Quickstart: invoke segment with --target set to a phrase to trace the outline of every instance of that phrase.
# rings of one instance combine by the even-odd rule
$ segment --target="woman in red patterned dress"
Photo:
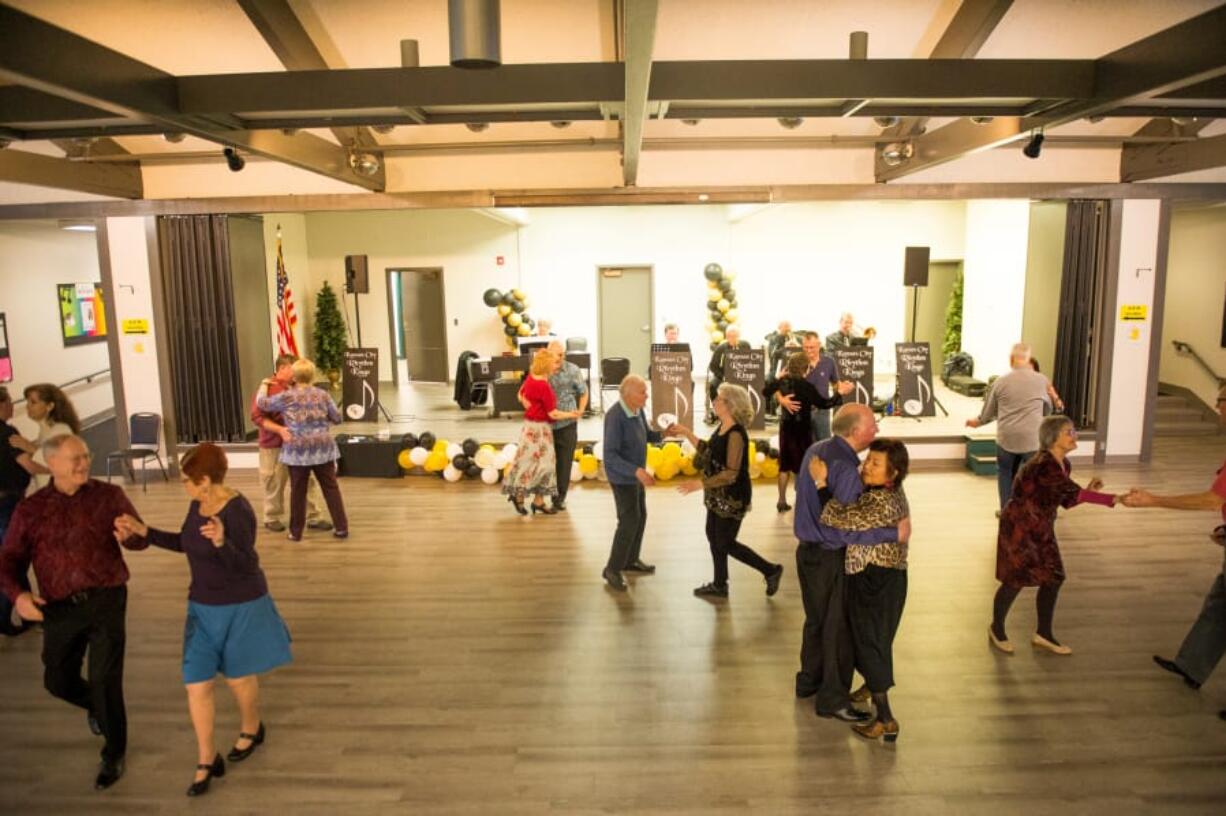
[[[534,355],[529,374],[525,379],[518,396],[525,409],[525,420],[512,466],[504,481],[502,491],[519,514],[526,515],[528,511],[524,505],[524,498],[529,495],[533,496],[532,513],[555,514],[557,510],[545,505],[545,496],[557,498],[556,466],[551,421],[563,419],[578,419],[581,415],[579,411],[565,411],[556,409],[556,398],[548,379],[554,368],[554,355],[547,350],[540,350]]]
[[[989,628],[990,643],[1005,654],[1012,654],[1014,649],[1007,637],[1004,626],[1009,609],[1023,587],[1038,586],[1037,608],[1038,626],[1031,645],[1061,655],[1069,655],[1073,650],[1057,641],[1052,630],[1054,610],[1065,573],[1054,529],[1058,507],[1070,508],[1086,502],[1112,507],[1123,497],[1099,492],[1103,482],[1095,477],[1085,490],[1071,480],[1067,454],[1077,447],[1077,432],[1067,416],[1055,415],[1043,420],[1039,431],[1040,452],[1029,460],[1015,478],[1011,497],[1001,513],[998,540],[996,576],[1001,583],[994,600],[993,620]]]

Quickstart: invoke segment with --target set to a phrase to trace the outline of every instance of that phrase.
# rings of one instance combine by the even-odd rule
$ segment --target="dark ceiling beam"
[[[963,0],[940,38],[929,55],[929,59],[969,59],[975,56],[1012,5],[1013,0]],[[906,117],[896,125],[889,128],[882,134],[883,140],[890,141],[908,138],[925,130],[928,117]]]
[[[1226,134],[1218,136],[1165,144],[1126,145],[1121,154],[1120,177],[1123,182],[1142,181],[1184,173],[1226,166]]]
[[[0,86],[0,122],[55,122],[113,118],[112,114],[104,110],[81,104],[19,85]]]
[[[890,181],[973,153],[1019,140],[1036,128],[1056,126],[1170,93],[1226,75],[1226,6],[1221,6],[1131,44],[1094,61],[1091,98],[1072,99],[1036,117],[1003,117],[981,126],[962,119],[911,140],[914,156],[895,168],[878,164],[876,176],[878,182]],[[1060,95],[1042,94],[1046,97],[1060,98]]]
[[[239,5],[284,66],[290,71],[343,69],[347,67],[338,58],[328,59],[287,0],[238,0]],[[375,146],[379,143],[369,129],[363,126],[332,126],[332,132],[342,146],[360,148]],[[381,188],[385,186],[385,174],[382,164],[373,178]]]
[[[113,163],[97,164],[75,161],[10,149],[0,150],[0,181],[41,186],[130,199],[140,199],[143,194],[142,169],[135,163]]]
[[[357,175],[349,166],[347,151],[323,139],[302,133],[288,136],[279,132],[250,132],[239,129],[237,121],[227,115],[207,117],[185,114],[180,108],[176,77],[5,5],[0,5],[0,80],[11,81],[82,104],[162,127],[165,131],[180,131],[212,141],[233,146],[294,166],[369,189],[380,189],[377,181]]]
[[[636,186],[645,124],[648,114],[648,101],[659,0],[624,0],[625,69],[624,106],[621,123],[623,180],[626,187]]]

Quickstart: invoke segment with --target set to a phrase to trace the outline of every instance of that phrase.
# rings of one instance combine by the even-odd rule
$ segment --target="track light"
[[[239,154],[235,148],[231,147],[226,147],[223,151],[228,168],[233,172],[240,172],[245,166],[245,159]]]
[[[994,117],[990,116],[973,116],[969,118],[973,124],[980,125],[987,125],[994,121]]]
[[[1181,127],[1185,127],[1191,125],[1196,121],[1196,117],[1170,117],[1171,124]]]
[[[384,135],[390,134],[394,130],[394,125],[388,124],[378,124],[370,126],[372,131],[379,134]]]
[[[555,120],[550,122],[551,126],[557,129],[564,129],[570,127],[572,123],[571,121],[563,120]]]
[[[898,124],[900,119],[896,116],[878,116],[872,118],[875,124],[883,129],[892,127]]]
[[[896,167],[904,163],[912,157],[914,153],[914,149],[912,143],[908,142],[894,142],[886,145],[881,152],[881,159],[888,167]]]
[[[489,128],[489,124],[485,122],[471,122],[465,124],[466,128],[475,133],[483,132]]]
[[[186,138],[186,134],[182,132],[175,132],[173,131],[164,133],[163,136],[166,142],[176,144],[182,142]]]
[[[779,117],[777,120],[780,125],[786,129],[795,129],[803,123],[804,119],[800,117]]]
[[[684,125],[691,126],[695,126],[699,124],[701,120],[694,118],[684,118],[680,120]]]
[[[1045,137],[1042,131],[1035,131],[1027,143],[1022,150],[1023,154],[1029,158],[1034,159],[1039,158]]]
[[[371,177],[376,175],[381,169],[381,164],[378,157],[370,153],[351,153],[349,157],[349,164],[352,170],[358,175],[365,177]]]
[[[284,128],[280,130],[282,134],[287,137],[293,137],[300,131],[296,128]]]

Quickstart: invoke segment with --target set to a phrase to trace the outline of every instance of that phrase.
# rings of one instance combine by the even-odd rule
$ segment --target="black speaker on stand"
[[[367,255],[346,255],[345,260],[345,292],[354,295],[355,323],[357,339],[357,347],[362,348],[362,339],[360,318],[359,295],[369,293],[368,259]],[[392,417],[380,400],[375,400],[379,411],[388,422],[392,422]]]
[[[919,247],[909,246],[905,248],[904,287],[911,287],[913,295],[913,309],[910,342],[914,343],[917,324],[919,288],[928,286],[930,255],[930,247]],[[933,401],[946,417],[948,412],[934,392]],[[919,421],[919,417],[914,418]]]

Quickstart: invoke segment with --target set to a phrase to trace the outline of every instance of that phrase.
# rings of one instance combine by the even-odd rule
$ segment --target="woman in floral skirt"
[[[547,381],[554,368],[554,355],[546,350],[540,350],[534,355],[529,375],[525,380],[519,394],[521,402],[525,407],[525,421],[519,440],[515,458],[503,484],[503,491],[520,515],[527,515],[528,511],[524,504],[525,496],[533,496],[532,513],[555,514],[557,510],[545,504],[545,497],[557,498],[556,463],[551,422],[566,419],[578,419],[581,412],[557,410],[555,394]]]

